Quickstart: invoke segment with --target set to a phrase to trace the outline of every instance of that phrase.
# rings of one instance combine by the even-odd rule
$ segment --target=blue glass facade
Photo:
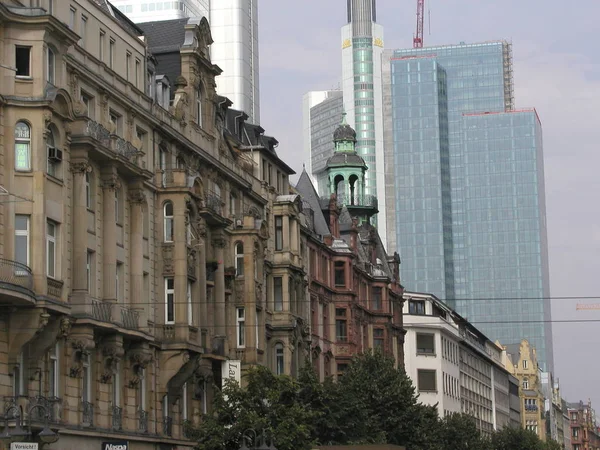
[[[541,126],[534,111],[513,111],[511,45],[503,42],[399,50],[389,53],[389,90],[384,89],[386,124],[394,132],[386,134],[386,148],[393,148],[395,166],[386,173],[394,178],[393,201],[396,216],[395,243],[403,259],[402,270],[403,284],[410,289],[432,293],[446,301],[491,338],[510,344],[526,337],[537,347],[539,360],[552,366],[552,353],[547,252]],[[515,324],[514,321],[529,321],[525,324]]]

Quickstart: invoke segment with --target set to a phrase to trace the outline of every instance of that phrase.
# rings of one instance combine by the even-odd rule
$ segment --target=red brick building
[[[386,354],[393,356],[401,367],[404,363],[403,346],[405,332],[402,325],[402,288],[399,278],[399,268],[400,260],[398,254],[388,256],[376,229],[371,223],[371,217],[378,212],[376,198],[362,194],[366,169],[365,161],[354,151],[355,131],[344,123],[336,131],[334,138],[337,150],[326,165],[330,175],[331,192],[329,196],[319,197],[306,171],[302,173],[296,188],[303,199],[303,209],[307,219],[304,228],[307,239],[307,253],[308,289],[311,309],[312,361],[321,378],[341,375],[353,357],[370,349],[380,349]]]
[[[568,413],[570,422],[571,442],[572,450],[596,450],[600,449],[600,431],[596,419],[595,411],[591,406],[591,402],[585,404],[581,401],[578,403],[568,403]]]

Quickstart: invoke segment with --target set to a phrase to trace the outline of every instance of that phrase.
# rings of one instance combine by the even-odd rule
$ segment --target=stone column
[[[175,303],[174,307],[176,328],[174,333],[181,339],[187,339],[188,333],[188,315],[187,292],[187,285],[188,281],[187,268],[188,259],[187,256],[186,233],[186,204],[183,197],[172,198],[174,210],[174,239],[173,258],[175,294],[174,299]]]
[[[201,330],[202,334],[208,334],[204,332],[208,327],[208,315],[206,273],[206,227],[201,221],[197,221],[197,238],[198,242],[197,249],[197,265],[196,269],[197,287],[194,297],[194,311],[197,317],[196,324]]]
[[[73,278],[72,283],[73,287],[73,291],[89,291],[87,280],[87,220],[88,222],[87,211],[86,186],[85,179],[87,174],[91,172],[91,167],[87,161],[70,162],[70,170],[73,174],[73,213],[72,217],[73,237]]]
[[[102,298],[112,302],[116,302],[117,298],[115,290],[116,282],[116,237],[115,192],[121,187],[117,173],[116,168],[111,166],[105,169],[102,174],[103,204],[103,214],[102,218],[103,230],[103,285]]]
[[[144,216],[144,208],[147,208],[146,196],[143,189],[139,186],[129,190],[129,201],[131,206],[130,223],[130,295],[129,299],[131,308],[138,312],[139,325],[143,327],[147,325],[149,304],[149,299],[143,299],[144,288],[143,283],[143,250],[144,242],[143,238]]]
[[[226,243],[225,237],[223,231],[219,230],[213,234],[212,242],[215,250],[215,255],[217,262],[217,269],[215,275],[215,291],[214,296],[215,318],[215,325],[214,336],[217,341],[223,345],[223,351],[225,351],[224,346],[226,339],[226,309],[225,300],[224,251]]]

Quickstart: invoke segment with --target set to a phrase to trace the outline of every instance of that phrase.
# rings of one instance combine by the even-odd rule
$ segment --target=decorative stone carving
[[[61,337],[66,338],[69,336],[71,330],[72,324],[72,323],[71,319],[67,317],[63,317],[60,321],[60,326],[59,333]]]
[[[72,98],[79,98],[79,74],[77,70],[73,69],[70,72],[70,82],[69,82],[71,89],[71,94]]]
[[[86,172],[91,173],[92,171],[92,166],[87,163],[89,162],[70,162],[69,165],[69,170],[73,173],[84,173]]]
[[[101,182],[102,188],[103,189],[111,190],[114,191],[120,189],[122,185],[117,175],[113,173],[103,177]]]
[[[43,114],[45,124],[45,128],[48,128],[52,120],[52,118],[53,116],[51,111],[47,110],[45,110]]]
[[[106,384],[112,381],[117,365],[124,353],[122,347],[113,343],[105,344],[102,349],[103,353],[104,362],[103,367],[103,371],[100,375],[100,382]]]
[[[147,198],[144,190],[139,188],[137,189],[130,189],[128,193],[128,196],[130,203],[135,204],[144,204],[147,202]]]
[[[89,356],[88,350],[94,347],[94,341],[83,336],[79,336],[71,341],[71,345],[73,349],[73,354],[71,366],[69,369],[69,376],[72,378],[80,378],[83,371],[83,361],[85,357]]]

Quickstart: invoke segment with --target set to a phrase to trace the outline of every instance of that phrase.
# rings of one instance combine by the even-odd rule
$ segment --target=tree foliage
[[[378,352],[365,354],[355,358],[341,378],[336,382],[330,379],[321,384],[309,363],[302,371],[297,381],[287,376],[277,376],[264,367],[256,367],[248,370],[244,377],[244,389],[234,383],[228,384],[216,395],[213,414],[205,416],[199,428],[186,430],[198,441],[198,450],[239,450],[242,446],[242,436],[247,429],[265,432],[279,450],[300,450],[313,448],[318,445],[383,444],[401,445],[410,450],[557,450],[562,447],[553,441],[542,443],[535,433],[521,429],[506,428],[494,433],[489,440],[481,436],[472,417],[464,414],[452,414],[440,419],[435,406],[424,405],[418,401],[418,396],[410,379],[402,369],[395,368],[394,360]]]

